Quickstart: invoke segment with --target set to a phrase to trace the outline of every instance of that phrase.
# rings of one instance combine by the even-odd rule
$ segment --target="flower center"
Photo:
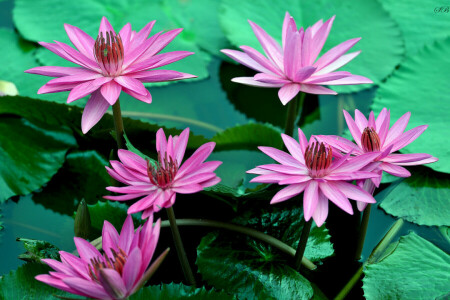
[[[168,159],[167,152],[164,153],[164,159],[159,151],[158,154],[158,163],[154,164],[147,160],[147,170],[148,176],[151,182],[155,185],[163,189],[164,189],[170,186],[178,170],[178,165],[176,161],[170,155]]]
[[[331,164],[332,160],[332,151],[331,147],[323,143],[314,142],[306,148],[305,155],[305,162],[310,171],[310,175],[316,177],[321,177],[325,175],[325,172]]]
[[[94,55],[96,60],[104,75],[111,76],[116,76],[121,74],[124,56],[124,50],[121,38],[119,34],[115,34],[111,31],[106,33],[106,37],[104,37],[103,32],[99,34],[94,45]]]
[[[100,283],[99,276],[100,270],[104,268],[114,269],[121,275],[123,270],[124,265],[127,260],[127,255],[123,250],[119,248],[119,252],[117,252],[111,248],[111,251],[113,255],[113,258],[108,257],[105,253],[103,257],[104,259],[103,261],[100,257],[95,258],[91,258],[91,263],[89,266],[89,274],[92,279],[98,283]]]
[[[363,132],[361,138],[361,144],[364,151],[367,152],[380,151],[380,140],[378,135],[374,129],[372,128],[366,127]]]

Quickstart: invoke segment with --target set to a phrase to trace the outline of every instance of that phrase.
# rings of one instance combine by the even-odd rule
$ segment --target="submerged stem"
[[[183,272],[187,281],[191,285],[196,286],[196,282],[185,251],[178,228],[177,223],[173,209],[173,206],[166,209],[168,217],[176,249],[178,257],[182,267]]]
[[[124,129],[119,99],[117,99],[117,100],[113,106],[112,105],[113,111],[114,127],[115,127],[117,146],[118,144],[118,149],[123,149],[125,148],[124,143],[124,136],[123,138],[124,133]]]
[[[305,93],[301,92],[297,95],[297,96],[288,103],[286,119],[285,128],[285,134],[291,136],[293,136],[294,129],[297,118],[302,109],[305,95]]]
[[[312,224],[312,219],[308,220],[310,221],[305,222],[300,239],[295,255],[294,261],[294,265],[297,270],[300,270],[302,260],[306,247],[307,242]]]
[[[361,257],[362,252],[365,240],[365,238],[369,221],[371,208],[371,204],[368,204],[366,208],[364,210],[361,224],[358,239],[357,246],[355,254],[355,260],[359,260]]]

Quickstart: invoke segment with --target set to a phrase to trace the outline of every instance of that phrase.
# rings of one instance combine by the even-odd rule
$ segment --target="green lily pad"
[[[17,241],[22,242],[24,247],[27,251],[23,254],[19,255],[19,259],[30,262],[34,262],[41,263],[41,259],[51,259],[60,260],[59,248],[46,241],[40,240],[31,239],[23,238],[17,238]]]
[[[163,10],[160,1],[140,1],[126,2],[118,0],[105,2],[100,2],[92,0],[83,0],[75,2],[62,2],[55,0],[40,2],[31,2],[24,0],[15,1],[13,13],[14,23],[21,34],[26,40],[51,42],[55,40],[62,42],[70,43],[63,25],[67,23],[78,27],[94,38],[97,36],[100,22],[103,16],[107,17],[111,24],[118,30],[129,21],[135,30],[139,30],[152,20],[156,19],[157,21],[152,32],[156,33],[162,30],[168,30],[177,28],[175,22],[169,19]],[[200,50],[196,44],[189,39],[189,35],[182,34],[173,40],[164,52],[178,50],[192,51],[198,54],[170,65],[164,68],[193,74],[198,76],[197,80],[206,78],[209,74],[206,68],[209,62],[209,55],[199,54]],[[50,66],[53,60],[46,61],[44,56],[40,56],[41,63]]]
[[[450,271],[450,256],[426,240],[412,232],[406,236],[401,237],[394,251],[383,259],[377,263],[367,265],[364,271],[363,287],[365,299],[435,299],[441,296],[447,295],[450,291],[448,283]]]
[[[336,19],[326,43],[321,53],[351,38],[362,37],[361,41],[353,49],[362,50],[361,54],[341,70],[368,77],[377,85],[392,72],[394,68],[400,61],[404,52],[400,29],[378,1],[372,0],[362,2],[358,1],[350,3],[339,1],[326,0],[316,1],[308,1],[292,0],[275,2],[270,0],[260,1],[254,1],[224,0],[221,6],[220,21],[227,37],[234,46],[247,45],[260,50],[262,49],[252,31],[247,19],[251,20],[259,25],[271,35],[280,42],[282,25],[286,10],[294,17],[298,25],[304,27],[311,26],[320,19],[327,19],[336,14]],[[370,87],[370,85],[350,85],[348,86],[330,86],[339,93],[355,92]]]
[[[406,49],[408,53],[414,53],[422,49],[424,45],[431,44],[436,40],[442,39],[449,36],[450,26],[450,21],[448,8],[448,4],[439,0],[433,0],[425,2],[418,0],[381,0],[383,6],[389,12],[392,17],[398,24],[402,32],[405,43]],[[447,11],[444,10],[447,6]]]
[[[233,150],[240,149],[257,150],[257,146],[268,146],[280,149],[283,147],[283,142],[281,138],[281,132],[276,128],[269,124],[249,123],[250,124],[239,125],[228,129],[215,135],[212,139],[212,141],[216,142],[216,146],[215,150],[219,151],[224,150]]]
[[[193,41],[199,46],[213,55],[219,55],[221,49],[229,47],[229,43],[224,34],[220,26],[218,17],[220,1],[198,0],[190,0],[186,1],[176,0],[164,0],[163,5],[164,11],[176,22],[178,27],[184,28],[183,35]]]
[[[76,142],[70,130],[66,127],[57,127],[45,125],[41,123],[37,125],[24,119],[12,117],[2,117],[0,123],[0,160],[0,203],[11,197],[17,195],[24,195],[38,189],[43,185],[47,183],[63,164],[67,150],[71,147],[76,146]]]
[[[55,299],[54,295],[65,297],[73,297],[74,295],[54,288],[41,282],[36,280],[34,277],[40,274],[45,274],[49,272],[50,268],[43,264],[39,263],[28,263],[11,272],[3,277],[0,281],[0,299],[25,299],[42,300]]]
[[[130,297],[130,300],[148,300],[183,299],[217,300],[237,299],[233,296],[229,295],[224,292],[220,292],[213,290],[208,290],[204,287],[200,288],[196,288],[192,286],[188,286],[181,284],[171,283],[169,284],[163,284],[155,286],[150,286],[143,288],[136,293]]]
[[[61,169],[40,192],[33,195],[33,201],[62,214],[71,215],[76,210],[81,199],[85,199],[88,204],[94,204],[105,195],[108,193],[105,188],[111,184],[111,178],[106,171],[105,167],[109,163],[95,151],[85,151],[81,152],[75,152],[68,154],[65,163]]]
[[[428,153],[439,158],[438,162],[427,165],[436,171],[450,173],[450,154],[448,150],[450,142],[445,136],[448,131],[448,111],[450,111],[450,95],[448,91],[448,75],[447,71],[450,67],[450,37],[427,47],[417,54],[407,57],[397,70],[378,89],[372,108],[375,112],[379,112],[382,108],[387,107],[391,113],[391,122],[395,121],[407,112],[411,112],[411,117],[407,129],[426,124],[430,126],[417,140],[401,150],[402,153]]]
[[[313,289],[307,279],[288,265],[287,261],[275,253],[272,253],[271,248],[259,242],[231,234],[220,234],[216,233],[209,234],[203,238],[197,250],[197,262],[198,268],[204,280],[217,289],[222,289],[230,293],[236,294],[241,299],[310,299],[313,295]]]
[[[448,216],[450,215],[450,179],[448,175],[430,171],[425,168],[417,168],[411,177],[405,179],[393,189],[383,200],[380,205],[386,212],[392,215],[420,225],[435,226],[450,226],[450,221]]]

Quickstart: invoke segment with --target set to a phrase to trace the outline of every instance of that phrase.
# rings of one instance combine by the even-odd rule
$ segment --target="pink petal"
[[[83,293],[73,289],[66,284],[60,279],[54,277],[47,274],[43,274],[35,276],[35,279],[53,287],[74,294],[82,296],[88,296],[88,294]]]
[[[405,132],[398,138],[391,143],[394,145],[391,152],[394,152],[408,145],[415,140],[427,129],[428,125],[421,125]]]
[[[312,94],[325,95],[336,95],[337,93],[337,92],[319,85],[305,84],[301,84],[300,90],[306,93]]]
[[[136,154],[130,151],[122,149],[118,149],[118,156],[121,162],[128,168],[134,169],[142,174],[148,175],[147,174],[147,163],[143,158]]]
[[[288,83],[290,84],[286,84],[281,87],[278,93],[279,98],[281,101],[283,105],[285,105],[297,95],[300,90],[300,84],[294,83]]]
[[[71,56],[66,53],[59,45],[50,43],[43,42],[39,42],[40,45],[46,48],[52,52],[56,54],[64,59],[79,65],[85,66],[78,61]]]
[[[387,134],[386,141],[385,139],[384,145],[389,145],[401,135],[405,129],[409,121],[411,114],[410,112],[407,112],[395,122],[395,123],[390,129]]]
[[[406,169],[400,166],[394,164],[388,163],[383,162],[380,166],[381,169],[386,172],[392,175],[399,177],[407,177],[411,176],[411,173]]]
[[[260,82],[253,79],[253,77],[235,77],[230,81],[243,84],[251,86],[260,87],[266,87],[270,88],[275,87],[281,87],[284,85],[282,84],[272,84]]]
[[[284,75],[280,68],[274,63],[268,59],[262,54],[253,48],[249,46],[240,46],[240,50],[241,49],[252,59],[257,63],[261,65],[264,68],[268,70],[268,72],[263,72],[266,73],[272,73],[277,75],[282,76]]]
[[[258,25],[249,20],[250,25],[252,28],[256,36],[264,50],[265,54],[281,69],[283,66],[283,61],[282,50],[279,44]]]
[[[361,148],[361,137],[362,133],[360,129],[357,125],[356,123],[347,111],[343,110],[344,115],[347,125],[352,136],[355,141],[360,148]]]
[[[308,145],[308,141],[305,135],[301,129],[299,127],[298,129],[299,143],[302,154],[303,152],[304,154]],[[303,158],[303,155],[302,156]]]
[[[120,247],[125,253],[129,253],[132,240],[133,240],[134,234],[134,226],[133,221],[131,215],[128,215],[124,223],[119,236],[119,249]]]
[[[314,46],[312,43],[312,28],[308,27],[305,31],[304,33],[301,54],[301,66],[305,67],[311,65],[311,50]]]
[[[398,164],[404,165],[402,164],[404,163],[413,163],[422,161],[430,159],[436,159],[429,154],[423,153],[416,153],[414,154],[391,154],[387,156],[383,159],[383,162]]]
[[[293,177],[292,175],[275,173],[276,174],[269,174],[258,176],[249,181],[251,182],[266,183],[279,183],[280,181],[288,179]],[[284,183],[286,184],[289,184],[294,183],[292,182],[288,183]],[[295,183],[299,183],[300,182],[293,182]],[[298,176],[293,176],[296,177]]]
[[[333,16],[322,25],[321,26],[313,36],[312,43],[315,46],[310,48],[310,56],[308,64],[310,64],[314,63],[314,62],[321,51],[326,41],[334,21],[335,17],[336,16]]]
[[[85,240],[81,238],[77,237],[74,237],[74,240],[76,247],[81,259],[82,259],[86,262],[90,262],[90,260],[96,258],[100,258],[102,257],[99,251],[91,244]]]
[[[333,169],[333,174],[340,173],[348,172],[352,172],[360,170],[360,169],[376,159],[379,155],[379,153],[372,153],[368,152],[368,153],[363,154],[356,157],[349,158],[346,163],[343,164],[337,168]]]
[[[157,131],[156,138],[156,146],[157,152],[164,153],[166,152],[167,144],[167,140],[163,129],[161,128]]]
[[[274,196],[270,202],[270,204],[273,204],[281,202],[296,196],[296,195],[300,194],[304,190],[307,185],[307,183],[301,183],[297,184],[293,184],[288,186],[284,188],[278,192]]]
[[[136,99],[145,103],[150,104],[152,103],[152,98],[151,94],[147,89],[147,93],[144,95],[139,94],[134,92],[134,91],[124,88],[122,88],[122,91],[128,94]]]
[[[282,33],[282,41],[283,49],[285,48],[287,39],[289,35],[297,31],[297,28],[294,20],[287,11],[283,22]]]
[[[94,71],[100,72],[100,69],[97,62],[91,59],[80,53],[68,45],[67,44],[56,41],[54,42],[71,58],[70,61],[75,62],[78,64],[90,69]]]
[[[156,40],[146,52],[146,53],[143,55],[147,57],[152,56],[158,53],[168,45],[183,29],[184,28],[177,28],[179,29],[174,29],[167,32],[159,36]]]
[[[378,135],[380,139],[380,144],[382,147],[385,143],[386,138],[389,130],[390,122],[390,114],[385,107],[383,109],[378,116],[376,122],[376,127]]]
[[[318,199],[316,208],[312,216],[315,222],[318,227],[322,226],[326,219],[328,215],[328,200],[324,194],[319,190],[318,195]]]
[[[213,150],[215,146],[215,142],[208,142],[210,143],[206,143],[200,147],[193,153],[191,157],[186,160],[178,171],[176,175],[175,179],[181,178],[185,174],[190,171],[192,171],[200,164],[210,155]]]
[[[307,79],[315,72],[316,68],[309,66],[299,69],[296,74],[295,72],[294,79],[294,81],[299,83],[302,82]]]
[[[138,33],[133,36],[132,41],[132,45],[136,45],[136,47],[146,41],[156,21],[155,19],[144,26]],[[132,49],[129,50],[132,51]]]
[[[122,279],[125,285],[126,290],[130,291],[134,286],[137,282],[142,274],[141,275],[142,263],[142,251],[137,247],[132,250],[132,251],[128,257],[126,262],[123,268]]]
[[[285,134],[281,134],[281,136],[286,147],[289,152],[295,159],[301,163],[301,166],[304,166],[305,162],[304,157],[304,153],[301,146],[300,145],[296,140],[289,136]]]
[[[365,128],[369,126],[368,121],[364,115],[359,110],[355,109],[355,122],[357,125],[361,133],[363,132]]]
[[[176,144],[174,147],[174,157],[176,162],[178,166],[180,166],[184,156],[189,137],[189,128],[185,128],[182,132],[176,142]]]
[[[324,177],[322,177],[328,181],[344,181],[342,180],[348,181],[365,179],[370,178],[375,178],[379,177],[379,175],[375,173],[371,172],[361,171],[353,171],[351,172],[334,174],[330,174]]]
[[[136,93],[141,95],[145,95],[149,92],[147,90],[142,83],[138,80],[128,76],[119,76],[114,78],[114,81],[119,84],[123,87]]]
[[[121,90],[121,86],[113,81],[111,81],[101,86],[100,92],[104,98],[110,105],[114,105],[115,103],[119,97]]]
[[[82,98],[96,91],[98,88],[112,80],[112,78],[108,77],[101,77],[90,81],[79,84],[73,88],[69,95],[66,103],[70,103],[74,101]]]
[[[253,59],[247,54],[240,51],[225,49],[224,49],[220,51],[232,59],[247,67],[259,72],[268,73],[274,73],[268,69],[264,67]]]
[[[107,268],[102,268],[99,272],[99,279],[101,284],[106,292],[114,299],[123,299],[126,294],[127,294],[127,290],[121,276],[116,270]]]
[[[157,82],[172,81],[192,78],[196,78],[197,76],[185,73],[169,70],[152,70],[148,71],[142,71],[130,74],[128,75],[131,77],[137,79],[142,82]]]
[[[69,24],[64,24],[65,29],[71,41],[76,48],[84,55],[88,58],[94,61],[95,61],[95,56],[94,58],[93,52],[95,41],[93,38],[77,27],[73,26]]]
[[[71,269],[70,265],[64,264],[58,261],[51,259],[41,259],[41,262],[44,262],[54,270],[61,273],[72,276],[78,277],[79,275],[72,267]]]
[[[319,70],[334,62],[357,43],[361,38],[355,38],[346,41],[334,47],[321,56],[313,66],[317,68]]]
[[[127,213],[130,214],[136,213],[144,210],[148,208],[153,205],[155,201],[162,193],[163,192],[159,189],[154,192],[143,198],[135,203],[129,207]]]
[[[101,91],[97,91],[92,94],[87,103],[85,107],[82,115],[82,119],[81,123],[82,131],[85,134],[100,120],[105,113],[109,107],[109,103],[104,99],[100,92]]]
[[[312,179],[309,175],[299,175],[293,176],[289,175],[289,177],[285,179],[280,180],[278,183],[280,185],[284,185],[300,183],[308,181]],[[268,175],[262,175],[265,176],[270,176]],[[260,177],[262,177],[261,175]]]
[[[41,75],[52,77],[59,77],[78,74],[83,72],[87,69],[80,67],[70,67],[48,66],[39,66],[41,67],[37,67],[24,71],[25,73]]]
[[[128,50],[126,53],[123,64],[122,69],[127,69],[130,65],[135,64],[141,63],[152,58],[153,55],[147,55],[151,53],[148,52],[149,48],[156,42],[160,35],[161,35],[162,31],[155,34],[150,38],[141,43],[136,45],[133,40],[130,43],[130,47],[135,46],[132,50]]]
[[[338,72],[329,73],[321,75],[318,75],[314,74],[309,78],[305,80],[304,79],[304,83],[311,84],[326,84],[327,81],[330,81],[347,77],[351,75],[351,73],[344,71],[336,71]]]
[[[321,75],[329,73],[334,71],[340,68],[345,65],[352,60],[361,53],[361,51],[357,51],[355,52],[343,55],[332,63],[324,67],[315,73],[317,75]]]
[[[258,167],[261,168],[272,171],[290,175],[307,175],[308,171],[306,167],[294,167],[286,165],[272,164],[268,164],[266,165],[262,165]]]
[[[371,194],[359,187],[355,185],[345,182],[332,182],[334,183],[329,182],[328,184],[333,188],[342,192],[346,197],[354,200],[363,202],[368,203],[376,203],[376,201]]]
[[[284,68],[285,74],[289,77],[287,78],[293,79],[297,72],[301,69],[302,63],[301,59],[302,57],[302,38],[301,34],[297,31],[293,32],[286,42],[284,52]]]
[[[345,195],[339,190],[335,189],[326,182],[320,182],[319,185],[320,189],[327,198],[340,208],[346,212],[352,215],[353,213],[352,207],[349,201]]]
[[[71,268],[77,272],[79,277],[84,277],[84,278],[89,280],[90,278],[89,274],[88,273],[88,263],[84,261],[80,258],[70,253],[64,251],[60,251],[59,253],[60,255],[61,261],[65,264],[69,265]]]
[[[108,32],[112,31],[114,35],[115,33],[115,32],[113,28],[106,17],[102,17],[102,18],[99,29],[98,36],[101,33],[106,34],[104,33]]]
[[[119,235],[117,231],[112,224],[105,220],[104,223],[102,230],[102,248],[109,257],[114,257],[110,249],[118,250],[117,247],[119,239]]]
[[[148,59],[146,59],[138,63],[131,64],[122,74],[134,73],[134,72],[157,68],[177,61],[182,59],[195,53],[192,52],[183,51],[174,51],[170,52],[156,55]]]
[[[311,180],[308,184],[305,190],[303,201],[304,216],[306,221],[309,221],[311,217],[316,209],[318,202],[319,187],[318,183],[314,180]]]
[[[196,193],[203,190],[203,186],[197,183],[190,183],[189,185],[173,186],[172,189],[174,192],[184,194],[189,194]],[[212,177],[214,177],[213,175]]]
[[[115,201],[126,201],[148,195],[148,191],[147,193],[142,193],[128,194],[117,196],[103,196],[104,199]]]
[[[276,161],[282,164],[297,167],[299,166],[300,162],[285,152],[271,147],[267,147],[261,146],[257,148]]]
[[[50,80],[47,84],[50,85],[73,84],[80,84],[84,82],[93,80],[99,78],[103,77],[103,75],[93,71],[84,69],[83,71],[73,75],[64,76]]]
[[[45,84],[45,85],[40,88],[37,92],[37,94],[56,93],[56,92],[69,91],[71,90],[79,84],[70,84],[52,85]]]
[[[363,76],[357,75],[351,75],[344,78],[333,80],[320,82],[320,84],[327,85],[344,85],[363,84],[368,84],[373,83],[373,81]]]
[[[316,135],[318,136],[314,136],[317,140],[317,141],[325,143],[341,152],[346,153],[352,152],[356,154],[362,154],[361,150],[357,145],[350,141],[342,137],[333,135],[327,135],[329,136],[321,135]]]
[[[120,30],[119,34],[121,38],[124,50],[124,53],[126,53],[129,51],[132,28],[131,30],[131,25],[132,24],[128,23],[127,24],[123,26],[124,27]]]
[[[254,80],[265,83],[274,84],[287,84],[291,82],[292,81],[279,77],[278,75],[274,75],[262,73],[257,73],[253,78]]]

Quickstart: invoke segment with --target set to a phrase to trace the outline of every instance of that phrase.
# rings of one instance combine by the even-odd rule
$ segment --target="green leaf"
[[[218,16],[220,1],[200,0],[191,0],[187,1],[173,0],[164,0],[163,7],[166,13],[177,23],[177,27],[184,28],[183,33],[184,37],[188,38],[199,46],[213,55],[219,55],[221,49],[227,48],[229,44],[219,24]]]
[[[82,198],[88,203],[94,204],[105,195],[109,192],[104,188],[111,184],[111,179],[104,167],[109,163],[95,151],[84,151],[82,152],[75,152],[68,154],[65,162],[61,170],[57,173],[43,190],[33,196],[33,201],[62,214],[72,215]]]
[[[391,122],[395,121],[407,112],[411,112],[411,117],[407,129],[426,124],[429,125],[428,129],[416,140],[405,148],[401,149],[401,153],[428,153],[439,158],[438,162],[427,165],[436,171],[450,173],[450,153],[448,149],[450,145],[450,140],[444,137],[448,131],[448,111],[450,111],[450,93],[448,93],[448,75],[446,70],[450,69],[450,38],[436,42],[433,46],[428,46],[419,53],[415,55],[407,57],[397,70],[379,88],[372,107],[374,111],[379,111],[386,106],[391,111]]]
[[[46,274],[50,269],[45,265],[38,263],[28,263],[11,272],[3,277],[0,281],[0,299],[21,299],[46,300],[55,299],[54,295],[73,298],[74,295],[54,288],[36,280],[34,277],[40,274]]]
[[[450,256],[426,240],[412,232],[406,236],[401,237],[394,251],[378,263],[367,265],[364,271],[365,275],[363,282],[364,295],[368,300],[373,299],[435,299],[438,297],[448,295],[449,291],[448,281],[450,272]]]
[[[283,19],[287,10],[294,17],[298,25],[304,27],[311,26],[320,19],[328,19],[334,15],[337,16],[322,53],[351,38],[362,37],[361,41],[353,49],[362,50],[361,54],[341,70],[368,77],[378,84],[391,73],[394,68],[401,60],[404,50],[400,31],[398,27],[378,1],[374,0],[366,1],[355,1],[350,4],[344,1],[323,0],[319,1],[308,1],[292,0],[275,2],[270,0],[257,1],[223,0],[221,9],[220,21],[227,37],[234,46],[248,45],[260,50],[262,49],[247,22],[248,19],[258,24],[272,36],[280,42]],[[331,88],[339,92],[354,92],[370,87],[369,85],[350,85],[348,86],[331,86]]]
[[[220,234],[216,233],[210,233],[203,238],[197,250],[197,264],[202,277],[211,285],[218,289],[223,289],[228,292],[236,294],[239,299],[310,299],[313,295],[313,290],[309,282],[298,272],[288,266],[288,262],[278,255],[271,252],[270,247],[255,241],[231,234]]]
[[[398,24],[402,32],[405,43],[406,49],[408,53],[414,53],[422,49],[424,45],[431,44],[436,40],[443,39],[449,35],[450,27],[450,18],[448,18],[448,12],[439,12],[439,8],[448,8],[448,3],[446,4],[439,0],[433,0],[425,2],[418,0],[381,0],[383,6],[389,12],[392,17]],[[417,34],[418,31],[422,34]]]
[[[257,146],[268,146],[280,149],[283,147],[283,142],[281,138],[281,133],[279,130],[268,123],[264,124],[254,123],[248,123],[250,124],[239,125],[228,129],[215,135],[212,139],[216,144],[215,151],[228,150],[244,149],[253,150],[257,150]]]
[[[402,182],[395,186],[383,200],[380,205],[386,212],[392,215],[420,225],[435,226],[450,226],[450,221],[448,216],[450,215],[450,177],[446,174],[439,173],[430,171],[425,168],[416,168],[412,176],[403,180]]]
[[[162,284],[158,286],[150,286],[143,288],[136,293],[130,297],[130,300],[148,300],[183,299],[217,300],[234,299],[236,298],[223,292],[218,292],[214,290],[208,290],[204,287],[200,288],[196,288],[192,286],[188,286],[181,284],[172,283],[168,284]]]
[[[128,206],[126,204],[116,201],[110,201],[102,202],[100,201],[94,205],[88,205],[89,213],[91,217],[91,227],[101,232],[105,220],[109,221],[119,232],[122,227],[125,220],[128,214],[127,213]],[[133,219],[135,227],[136,227],[143,223],[140,217],[140,214],[133,214]]]
[[[18,238],[15,240],[22,242],[24,247],[27,251],[26,253],[19,255],[18,258],[26,261],[33,262],[41,263],[40,259],[51,259],[60,260],[59,250],[61,249],[46,241],[32,239],[22,238]]]
[[[66,153],[69,148],[76,146],[76,142],[71,133],[67,127],[58,127],[45,125],[41,123],[37,125],[24,119],[11,117],[1,117],[0,123],[0,160],[0,203],[14,195],[24,195],[36,190],[49,181],[52,176],[57,172],[64,162]]]
[[[152,30],[153,34],[162,30],[166,31],[177,28],[177,24],[168,18],[162,8],[160,1],[149,1],[141,0],[132,2],[117,0],[106,1],[82,0],[76,2],[52,0],[43,2],[32,2],[25,0],[17,0],[13,12],[14,23],[21,34],[26,40],[51,42],[55,40],[66,43],[70,43],[63,25],[67,23],[78,27],[92,37],[96,38],[101,19],[105,15],[117,31],[128,22],[132,23],[132,28],[138,31],[152,20],[158,20]],[[193,74],[198,76],[197,80],[203,79],[208,76],[207,66],[210,59],[209,55],[204,53],[189,57],[163,68]],[[163,52],[178,50],[191,51],[197,53],[201,52],[197,45],[191,40],[188,34],[182,34],[171,42]],[[40,62],[46,65],[51,65],[53,59],[47,61],[45,56],[39,55]]]

